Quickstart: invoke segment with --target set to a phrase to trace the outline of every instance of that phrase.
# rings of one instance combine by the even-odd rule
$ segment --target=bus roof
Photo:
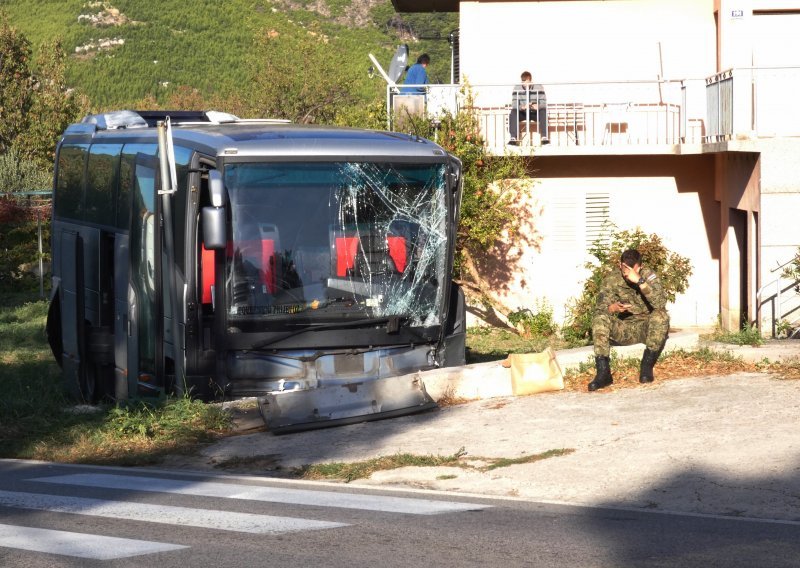
[[[88,115],[82,122],[69,126],[61,139],[66,142],[121,143],[155,143],[157,139],[156,123],[170,116],[174,143],[216,156],[232,159],[239,157],[294,158],[329,158],[346,157],[350,160],[383,158],[390,159],[406,158],[440,160],[447,154],[441,147],[430,141],[419,137],[395,132],[366,130],[338,127],[301,125],[292,124],[286,121],[240,119],[227,113],[191,111],[117,111],[98,115]]]

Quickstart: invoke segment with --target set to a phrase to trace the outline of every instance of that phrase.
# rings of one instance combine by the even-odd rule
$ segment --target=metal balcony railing
[[[550,143],[553,147],[584,146],[588,147],[643,144],[652,145],[673,145],[688,141],[699,142],[704,134],[704,102],[702,98],[702,81],[620,81],[600,83],[553,83],[543,85],[548,103],[528,112],[529,116],[519,124],[518,145],[524,147]],[[488,148],[502,154],[516,130],[510,123],[520,116],[512,113],[511,102],[515,84],[468,85],[427,85],[425,96],[401,94],[391,87],[387,92],[387,107],[390,117],[389,129],[395,129],[395,118],[406,113],[418,114],[423,112],[434,121],[445,113],[453,114],[463,109],[471,109],[478,117],[482,136]],[[697,109],[691,113],[690,103]]]
[[[734,68],[714,75],[706,80],[706,95],[709,123],[708,142],[765,137],[788,136],[800,136],[800,115],[797,111],[796,95],[800,86],[800,67],[764,67],[760,68]]]
[[[775,136],[800,136],[800,113],[794,111],[795,95],[800,89],[800,67],[736,68],[702,79],[552,83],[543,85],[547,100],[543,116],[533,116],[521,125],[519,146],[533,147],[547,141],[555,148],[578,146],[588,149],[615,146],[695,144]],[[511,137],[511,101],[515,84],[483,84],[469,85],[446,84],[425,86],[425,95],[401,95],[392,87],[387,88],[387,107],[390,116],[389,128],[394,130],[397,112],[424,113],[434,121],[448,111],[453,114],[468,107],[476,113],[485,144],[493,153],[505,153]]]

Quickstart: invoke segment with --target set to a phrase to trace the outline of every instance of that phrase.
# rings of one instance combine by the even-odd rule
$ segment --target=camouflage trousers
[[[665,309],[656,309],[647,316],[634,316],[624,319],[620,319],[610,314],[595,314],[592,323],[592,330],[594,345],[594,355],[599,356],[610,356],[610,345],[630,345],[638,343],[644,343],[646,347],[652,351],[660,352],[666,341],[669,329],[669,315]]]

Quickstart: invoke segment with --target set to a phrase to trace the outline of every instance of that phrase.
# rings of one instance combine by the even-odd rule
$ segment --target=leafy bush
[[[584,285],[581,295],[570,302],[567,307],[568,314],[562,332],[564,339],[572,345],[585,345],[591,341],[591,326],[599,289],[605,275],[611,270],[617,270],[617,263],[623,251],[627,249],[637,249],[642,256],[642,264],[647,266],[657,273],[665,290],[668,302],[674,302],[677,295],[686,291],[689,278],[693,271],[690,260],[667,249],[658,235],[644,233],[639,227],[631,231],[624,230],[612,232],[610,245],[597,240],[588,251],[597,261],[588,263],[584,266],[592,272]]]
[[[524,337],[549,337],[553,335],[558,331],[558,327],[554,321],[553,316],[553,309],[546,300],[537,300],[534,309],[521,308],[514,312],[508,314],[508,320],[513,325],[521,332]]]
[[[786,319],[782,319],[776,323],[776,334],[778,338],[790,338],[795,330],[796,326]]]

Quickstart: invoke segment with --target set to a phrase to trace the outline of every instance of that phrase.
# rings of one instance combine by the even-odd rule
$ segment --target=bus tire
[[[99,379],[97,366],[91,361],[86,360],[81,364],[78,382],[79,392],[83,403],[88,404],[94,404],[99,399],[98,394],[98,385]]]

